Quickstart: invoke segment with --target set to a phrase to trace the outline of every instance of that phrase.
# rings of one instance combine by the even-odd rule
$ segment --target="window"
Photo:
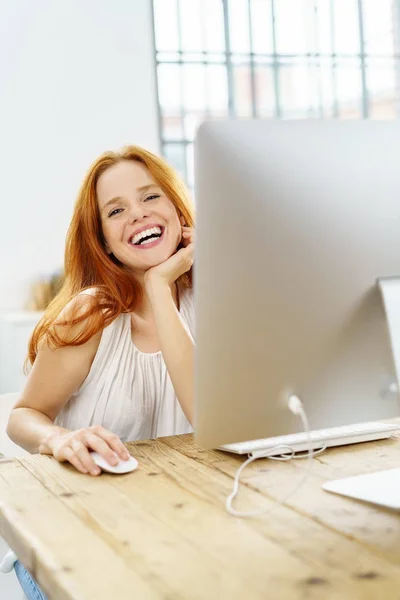
[[[154,0],[154,15],[157,73],[162,152],[193,189],[193,140],[197,128],[204,119],[235,118],[395,118],[398,113],[397,89],[399,80],[398,51],[398,2],[393,0],[272,0]]]

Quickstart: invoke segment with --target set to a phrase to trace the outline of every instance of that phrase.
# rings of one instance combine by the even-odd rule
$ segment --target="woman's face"
[[[138,275],[165,261],[174,254],[181,240],[181,226],[184,220],[179,218],[175,206],[153,179],[144,164],[131,160],[124,160],[107,169],[99,178],[96,186],[97,198],[101,219],[103,233],[106,243],[107,252],[112,254],[122,263]]]

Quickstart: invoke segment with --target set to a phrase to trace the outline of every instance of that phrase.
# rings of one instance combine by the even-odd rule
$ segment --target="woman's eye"
[[[116,214],[120,214],[118,213],[124,209],[119,208],[117,209],[115,209],[110,212],[108,216],[111,217],[115,215]]]
[[[154,195],[151,195],[145,198],[145,201],[156,199],[160,197],[160,195],[156,194],[152,194]]]

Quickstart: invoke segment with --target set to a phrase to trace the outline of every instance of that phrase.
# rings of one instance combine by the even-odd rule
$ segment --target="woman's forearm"
[[[193,425],[194,399],[194,342],[182,320],[174,302],[171,288],[162,282],[154,281],[146,288],[150,301],[163,357],[178,399],[185,415],[189,422]]]
[[[61,433],[65,433],[69,430],[54,425],[50,418],[41,412],[30,408],[19,407],[12,409],[7,428],[7,434],[12,441],[26,450],[31,453],[38,453],[51,454],[51,450],[48,443],[52,437]]]

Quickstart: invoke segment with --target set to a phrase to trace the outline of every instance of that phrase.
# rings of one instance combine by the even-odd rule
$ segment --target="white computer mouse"
[[[138,466],[138,461],[134,457],[130,456],[130,458],[126,460],[120,459],[119,463],[115,466],[108,463],[101,455],[96,452],[91,452],[91,456],[96,464],[104,471],[115,474],[123,474],[128,473],[135,470]]]

